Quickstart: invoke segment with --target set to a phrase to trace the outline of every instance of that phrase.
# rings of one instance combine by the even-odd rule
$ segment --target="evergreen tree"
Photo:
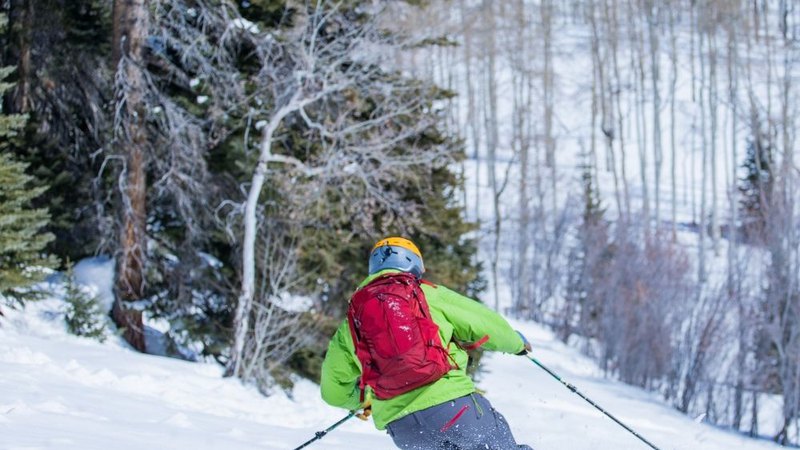
[[[32,209],[29,204],[45,191],[46,187],[32,187],[33,178],[25,173],[26,164],[16,161],[6,150],[11,143],[17,140],[27,120],[27,116],[16,114],[5,114],[0,105],[0,296],[4,297],[3,303],[8,304],[14,302],[21,304],[27,298],[31,298],[32,294],[19,289],[42,279],[43,268],[52,267],[54,259],[43,254],[44,247],[54,238],[51,234],[40,232],[49,222],[49,213],[43,209]],[[6,81],[14,71],[14,67],[0,67],[0,97],[13,88],[13,84]],[[0,15],[0,29],[5,28],[7,21],[5,15]]]
[[[5,304],[15,301],[21,304],[24,299],[32,297],[30,293],[22,292],[20,288],[42,279],[42,268],[53,266],[53,259],[43,255],[43,249],[54,237],[50,234],[39,232],[47,224],[49,217],[46,210],[29,208],[30,201],[45,190],[45,188],[29,189],[31,177],[25,174],[26,165],[13,160],[11,156],[5,153],[0,155],[0,295],[6,297]],[[0,124],[0,138],[8,130]]]
[[[757,136],[747,142],[745,161],[742,165],[745,173],[739,184],[740,200],[740,207],[743,232],[748,239],[756,242],[763,241],[769,206],[771,205],[774,181],[773,170],[773,148],[771,142],[764,136]]]
[[[105,341],[106,325],[106,313],[103,309],[98,296],[90,294],[79,285],[75,278],[72,264],[68,260],[64,281],[65,294],[64,298],[67,303],[67,308],[65,314],[65,321],[69,332],[75,335],[96,339],[101,342]]]
[[[14,301],[20,304],[26,299],[32,298],[33,294],[18,289],[43,279],[43,269],[53,267],[57,261],[52,257],[45,255],[44,250],[46,245],[54,239],[53,234],[41,232],[50,219],[46,209],[34,209],[30,207],[31,201],[45,191],[46,187],[31,188],[33,178],[25,173],[27,165],[14,160],[10,154],[3,152],[0,156],[0,294],[8,299],[4,303],[9,304]],[[5,120],[9,116],[0,116],[0,141],[8,136],[9,129]]]
[[[110,2],[99,0],[29,0],[24,2],[12,2],[9,32],[0,36],[2,64],[18,66],[15,76],[20,82],[5,98],[6,112],[27,114],[29,118],[17,141],[7,148],[18,160],[29,164],[28,173],[50,188],[47,193],[33,200],[32,207],[48,209],[52,218],[46,229],[57,237],[47,246],[48,252],[75,260],[96,253],[101,242],[109,237],[107,222],[103,222],[105,211],[103,183],[96,183],[104,157],[98,157],[99,150],[105,145],[112,117],[108,110],[111,77],[108,68],[110,61]],[[20,89],[23,80],[27,89]]]
[[[566,342],[572,334],[576,333],[588,338],[594,337],[597,333],[603,301],[600,294],[594,290],[595,283],[604,276],[608,258],[609,241],[607,225],[604,219],[605,210],[601,202],[594,179],[592,162],[586,162],[582,167],[583,204],[582,219],[576,233],[576,242],[568,255],[566,296],[560,324],[557,329],[560,338]],[[589,161],[588,155],[584,157]]]
[[[603,220],[605,212],[593,175],[594,167],[589,161],[583,165],[581,179],[582,177],[584,207],[583,214],[583,227],[592,227],[598,225]]]

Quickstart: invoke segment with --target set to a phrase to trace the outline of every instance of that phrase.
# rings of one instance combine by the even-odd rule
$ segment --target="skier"
[[[376,428],[387,431],[398,448],[426,450],[491,450],[532,449],[528,445],[517,445],[506,421],[476,389],[466,370],[468,359],[466,350],[480,347],[524,356],[532,348],[521,333],[514,331],[503,317],[477,302],[447,288],[421,279],[424,269],[422,255],[414,243],[404,238],[392,237],[376,242],[369,259],[369,276],[362,282],[350,301],[348,316],[338,328],[330,343],[322,368],[321,396],[329,405],[362,411],[356,416],[366,421],[371,414]]]

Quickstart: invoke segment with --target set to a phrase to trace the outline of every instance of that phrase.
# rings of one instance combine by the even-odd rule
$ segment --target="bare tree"
[[[652,107],[653,134],[654,172],[655,183],[654,194],[656,231],[660,227],[661,191],[661,177],[663,162],[663,156],[661,126],[661,117],[660,70],[660,54],[659,27],[663,18],[662,8],[658,3],[651,0],[646,0],[644,4],[647,23],[650,60],[650,73],[653,102]]]
[[[634,1],[628,1],[628,16],[630,20],[629,31],[629,42],[631,46],[630,55],[630,69],[634,76],[634,95],[636,142],[638,148],[639,162],[639,174],[642,203],[641,208],[644,228],[649,235],[650,225],[650,200],[648,180],[647,138],[646,101],[646,78],[644,40],[643,32],[640,28],[644,26],[638,22]]]
[[[496,37],[498,33],[497,26],[497,14],[495,10],[495,2],[488,0],[483,0],[482,9],[484,17],[486,40],[485,38],[484,56],[487,62],[484,66],[487,92],[485,122],[487,157],[487,167],[489,183],[492,195],[493,215],[493,227],[492,231],[493,241],[491,260],[492,281],[494,289],[494,303],[495,309],[499,308],[499,297],[498,288],[499,284],[498,275],[499,249],[502,224],[499,199],[501,192],[501,182],[498,177],[497,154],[499,143],[498,92],[496,60],[497,52]]]
[[[259,93],[269,100],[252,114],[261,130],[257,164],[254,169],[246,198],[237,209],[242,215],[242,283],[234,320],[234,342],[228,367],[229,373],[244,377],[245,358],[256,298],[257,233],[260,226],[261,197],[263,187],[283,172],[295,179],[309,181],[313,191],[319,192],[321,187],[334,186],[342,193],[352,192],[349,202],[376,201],[389,210],[403,212],[406,202],[382,188],[386,179],[402,180],[412,176],[409,167],[435,167],[446,162],[442,149],[424,152],[417,151],[412,139],[432,124],[424,120],[409,123],[405,118],[415,111],[423,110],[429,101],[421,91],[401,81],[382,80],[384,59],[399,48],[401,42],[392,40],[379,27],[379,11],[374,11],[366,22],[343,24],[337,10],[340,5],[320,1],[305,11],[287,44],[279,45],[267,34],[258,37],[262,69],[258,77]],[[304,124],[322,146],[322,153],[311,159],[304,159],[281,151],[276,144],[277,133],[290,117]],[[374,103],[368,117],[360,117],[361,99],[369,98]],[[396,149],[401,144],[406,147],[402,153]]]
[[[543,51],[542,92],[543,96],[544,136],[545,158],[546,166],[552,169],[552,182],[555,183],[555,140],[553,136],[554,116],[554,78],[555,76],[553,66],[553,43],[552,26],[554,18],[554,6],[552,0],[543,0],[540,5],[540,13]]]
[[[271,374],[299,347],[311,341],[315,334],[307,332],[316,328],[314,316],[304,311],[307,305],[297,305],[289,293],[299,281],[298,272],[298,253],[296,245],[285,245],[297,240],[298,228],[275,219],[274,215],[262,210],[258,218],[261,231],[256,244],[260,258],[254,263],[261,275],[255,289],[251,315],[252,327],[248,329],[241,359],[240,377],[245,380],[253,380],[261,390],[268,389],[271,383]]]
[[[795,251],[790,249],[798,230],[786,228],[796,214],[794,191],[777,178],[787,171],[796,177],[795,132],[794,80],[799,10],[789,1],[717,0],[699,1],[608,0],[591,2],[495,2],[488,6],[496,12],[511,11],[513,15],[496,14],[482,23],[491,29],[481,35],[469,20],[470,37],[465,39],[470,57],[455,62],[454,72],[469,75],[459,88],[471,97],[463,102],[462,121],[483,124],[471,144],[492,144],[492,116],[496,113],[519,161],[512,172],[520,183],[512,202],[520,220],[518,227],[487,235],[488,249],[496,238],[507,245],[510,233],[528,231],[530,249],[520,244],[510,261],[497,261],[501,273],[508,273],[518,313],[554,325],[560,337],[577,343],[592,338],[594,354],[609,371],[627,380],[661,390],[682,410],[709,413],[708,420],[751,429],[755,434],[763,395],[776,395],[782,382],[787,388],[785,417],[796,415],[790,357],[782,361],[785,380],[767,361],[778,361],[791,340],[776,341],[781,333],[794,333],[777,306],[793,309],[794,295],[784,295],[795,286]],[[587,231],[579,226],[575,172],[555,177],[555,139],[560,126],[567,130],[563,151],[582,162],[580,180],[608,179],[614,186],[599,184],[603,200],[615,201],[619,220],[608,224],[607,245],[586,251]],[[762,231],[751,230],[740,186],[741,143],[754,141],[763,154],[757,170],[770,166],[776,173],[764,186],[763,208]],[[462,18],[477,18],[488,8],[484,0],[463,0],[457,4]],[[777,265],[785,267],[771,292],[758,288],[759,274],[768,274]],[[478,69],[475,50],[480,47],[507,48]],[[523,66],[535,60],[534,91],[525,93]],[[592,68],[575,75],[563,61],[575,55]],[[727,251],[727,280],[717,280],[719,251]],[[661,243],[661,221],[669,221],[672,246]],[[688,259],[679,246],[691,232],[692,257]],[[589,35],[578,46],[564,28]],[[673,345],[648,341],[645,328]],[[523,144],[526,132],[533,132],[529,154]],[[618,357],[628,351],[652,362]],[[581,265],[592,251],[601,262]],[[689,229],[680,227],[684,212],[691,222]],[[597,158],[609,169],[607,174],[598,172]],[[532,302],[521,299],[528,283]],[[497,76],[487,76],[488,65],[496,66]],[[793,424],[782,438],[793,439]],[[680,295],[669,283],[679,279]],[[681,300],[661,295],[664,288]],[[726,186],[727,205],[718,187]],[[485,183],[485,173],[470,183]],[[492,106],[503,104],[505,91],[509,108]],[[770,329],[770,338],[755,331]],[[527,281],[519,265],[527,265]],[[780,234],[784,243],[769,240]],[[476,206],[485,195],[473,199]]]
[[[711,201],[710,222],[712,243],[715,255],[719,254],[720,228],[719,224],[717,176],[718,111],[717,61],[718,57],[717,42],[717,25],[719,12],[709,7],[706,27],[707,31],[708,55],[708,113],[710,121],[710,127],[708,131],[710,139],[709,158],[711,177]]]
[[[622,109],[622,97],[623,81],[619,59],[620,32],[619,9],[617,2],[613,2],[613,7],[606,7],[606,19],[609,24],[609,37],[613,71],[613,87],[612,89],[614,101],[612,102],[611,115],[616,116],[617,122],[616,133],[618,137],[620,156],[620,175],[623,187],[625,211],[624,219],[629,221],[631,216],[631,203],[626,166],[627,165],[624,120],[625,115]]]
[[[529,179],[531,172],[531,149],[533,125],[532,109],[534,80],[529,61],[533,60],[532,47],[528,38],[532,31],[525,2],[520,0],[514,5],[513,13],[515,18],[516,36],[510,47],[510,57],[513,74],[513,136],[512,145],[519,166],[518,207],[518,234],[526,238],[520,239],[518,250],[513,253],[513,265],[515,273],[512,280],[514,305],[518,307],[531,302],[530,261],[531,240],[527,239],[531,232],[531,200]]]
[[[677,242],[677,183],[676,178],[677,168],[676,115],[676,97],[678,77],[678,55],[676,30],[677,12],[670,6],[669,19],[670,51],[671,70],[670,81],[670,88],[671,92],[670,99],[670,159],[671,211],[670,217],[672,238],[673,242]]]
[[[797,293],[800,282],[798,271],[800,267],[800,239],[797,228],[797,214],[795,206],[799,186],[794,159],[795,132],[796,127],[791,99],[793,95],[793,59],[788,51],[784,51],[779,88],[781,152],[781,163],[776,194],[769,210],[770,225],[767,232],[771,259],[770,284],[767,293],[767,300],[770,307],[767,328],[778,356],[778,360],[784,423],[775,440],[782,444],[791,443],[790,428],[794,425],[796,434],[798,426],[796,422],[800,416],[800,320],[800,297]],[[783,42],[785,48],[795,45],[787,34],[787,13],[784,5],[778,11],[781,18]]]
[[[708,157],[707,130],[705,108],[705,99],[703,92],[706,87],[706,61],[703,50],[707,36],[702,31],[705,24],[705,14],[698,13],[695,18],[697,22],[696,26],[700,31],[697,42],[697,54],[700,64],[700,78],[697,99],[698,99],[700,116],[701,168],[701,196],[699,214],[698,266],[698,274],[697,278],[701,283],[706,281],[707,273],[706,263],[707,209],[707,191]],[[713,184],[710,188],[714,189]]]
[[[727,299],[727,288],[723,287],[710,294],[701,292],[697,294],[685,327],[685,335],[681,341],[683,347],[681,351],[682,356],[681,367],[679,371],[682,375],[680,382],[681,390],[677,406],[680,411],[689,412],[692,403],[700,392],[699,384],[703,379],[713,378],[708,369],[713,360],[714,355],[719,354],[719,344],[726,316],[725,303]]]
[[[606,150],[606,168],[612,173],[614,184],[614,193],[619,220],[623,220],[628,214],[627,207],[623,205],[623,193],[621,192],[617,158],[614,147],[614,143],[624,131],[618,128],[615,119],[614,99],[620,95],[619,80],[614,81],[608,73],[612,71],[608,67],[608,52],[612,53],[613,64],[615,64],[616,40],[617,31],[613,29],[614,25],[612,21],[609,2],[605,1],[603,5],[603,14],[600,20],[596,17],[596,12],[594,8],[590,8],[590,23],[593,31],[592,48],[593,58],[599,91],[599,100],[601,120],[601,129],[605,138]],[[601,44],[607,39],[610,49],[606,51],[606,56],[601,58]],[[605,23],[605,32],[606,38],[604,39],[598,22]]]
[[[467,7],[466,0],[460,2],[461,23],[464,45],[463,43],[464,53],[466,95],[467,99],[466,108],[467,108],[466,129],[465,137],[468,136],[472,149],[472,157],[475,163],[475,184],[474,219],[480,221],[479,205],[481,203],[477,200],[480,196],[480,166],[479,162],[480,156],[479,109],[477,105],[477,91],[474,80],[474,68],[473,43],[475,38],[474,23],[477,19],[471,17]]]

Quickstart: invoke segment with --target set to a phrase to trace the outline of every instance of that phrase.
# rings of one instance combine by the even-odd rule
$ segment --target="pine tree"
[[[65,321],[69,332],[75,335],[97,339],[102,343],[105,339],[106,328],[105,319],[106,315],[97,295],[93,295],[87,292],[80,286],[75,278],[72,264],[68,260],[64,283],[65,293],[64,298],[67,303],[67,309],[65,313]]]
[[[745,160],[742,166],[746,174],[740,181],[739,189],[740,195],[740,208],[743,227],[743,231],[749,240],[761,240],[767,220],[768,209],[771,204],[774,180],[773,173],[773,147],[767,138],[760,136],[748,141]]]
[[[7,149],[17,160],[29,164],[27,173],[51,189],[31,203],[34,208],[47,208],[51,218],[46,230],[56,237],[46,248],[49,253],[76,260],[96,253],[99,247],[109,236],[105,184],[97,182],[104,159],[98,152],[106,143],[112,116],[106,108],[111,98],[110,51],[110,2],[99,0],[30,0],[11,3],[7,32],[0,35],[0,65],[13,65],[17,67],[13,76],[17,83],[4,99],[7,113],[28,114],[28,119],[18,138]]]
[[[584,201],[584,205],[583,222],[585,227],[590,227],[595,226],[604,219],[605,209],[601,201],[600,194],[594,180],[594,166],[588,162],[582,166],[582,182],[584,193],[583,197]]]
[[[27,115],[15,114],[6,114],[3,110],[3,105],[0,101],[0,150],[5,150],[12,141],[18,140],[21,131],[24,127],[28,119]],[[9,91],[15,87],[15,84],[7,81],[16,69],[12,66],[0,67],[0,99]],[[8,26],[8,17],[5,13],[0,13],[0,32],[5,32]]]
[[[587,162],[582,165],[583,205],[582,221],[577,231],[577,241],[570,251],[568,258],[566,300],[558,332],[560,338],[566,342],[574,332],[586,337],[594,337],[597,330],[602,301],[594,290],[594,283],[603,276],[603,269],[607,264],[607,251],[609,246],[607,226],[604,219],[605,209],[601,202],[594,178],[594,167],[587,156]]]
[[[51,267],[54,263],[54,259],[43,254],[43,249],[54,237],[50,234],[40,232],[49,222],[49,215],[46,209],[31,209],[30,202],[45,191],[47,187],[31,187],[33,178],[25,173],[27,165],[14,160],[6,151],[8,145],[17,139],[27,120],[27,115],[5,114],[0,105],[0,166],[0,295],[6,299],[2,303],[9,304],[15,302],[20,304],[33,294],[22,292],[20,288],[40,280],[42,276],[41,268]],[[6,80],[14,71],[14,67],[0,67],[0,96],[15,86]],[[4,29],[7,23],[6,15],[0,15],[0,30]]]
[[[42,272],[37,268],[52,267],[54,260],[42,254],[44,247],[53,239],[53,235],[39,231],[48,223],[49,215],[45,209],[29,209],[30,201],[47,189],[43,187],[30,188],[32,177],[25,174],[26,164],[15,161],[9,154],[4,153],[0,155],[0,295],[8,297],[7,304],[12,299],[20,303],[30,295],[25,295],[18,289],[42,279]],[[12,121],[7,121],[8,116],[0,116],[0,139],[7,138],[11,129],[6,126]]]

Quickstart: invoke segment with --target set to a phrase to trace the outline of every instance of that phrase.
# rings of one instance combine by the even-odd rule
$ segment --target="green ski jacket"
[[[482,345],[485,349],[515,354],[524,350],[524,342],[503,317],[481,304],[445,287],[422,284],[422,288],[429,306],[432,318],[439,328],[439,334],[444,346],[458,366],[435,382],[387,400],[372,399],[372,418],[377,429],[384,430],[387,424],[410,414],[475,392],[475,385],[466,373],[468,354],[453,341],[468,343],[478,342],[488,335],[488,340]],[[361,365],[356,356],[349,325],[346,318],[338,328],[330,342],[322,367],[321,394],[324,401],[333,406],[354,410],[361,408],[358,380],[361,375]],[[384,274],[398,271],[389,269],[374,274],[366,278],[359,287],[366,285],[375,278]]]

